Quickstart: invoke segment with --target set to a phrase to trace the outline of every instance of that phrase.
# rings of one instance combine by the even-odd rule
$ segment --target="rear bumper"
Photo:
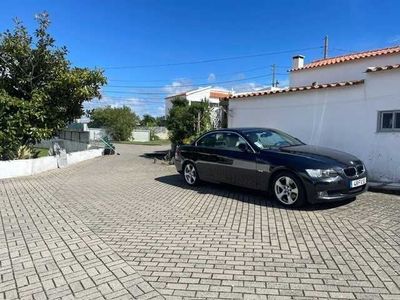
[[[341,201],[353,198],[363,193],[367,190],[368,183],[364,185],[354,188],[350,188],[350,184],[351,180],[347,178],[340,177],[334,181],[314,181],[308,178],[304,181],[306,189],[307,197],[308,201],[313,204],[318,203],[323,203]]]
[[[183,171],[183,166],[182,168],[183,162],[183,161],[179,159],[176,158],[175,157],[174,162],[177,172],[182,173]]]

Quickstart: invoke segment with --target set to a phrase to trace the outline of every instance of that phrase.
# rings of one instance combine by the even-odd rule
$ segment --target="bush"
[[[101,127],[105,128],[107,132],[111,135],[114,140],[121,141],[126,141],[130,139],[132,135],[132,132],[139,120],[137,116],[129,107],[125,106],[121,108],[113,108],[109,106],[104,108],[99,108],[92,110],[89,114],[91,121],[89,124],[90,127]]]
[[[190,106],[188,102],[185,98],[177,98],[172,101],[173,105],[169,112],[166,122],[171,142],[176,145],[181,144],[203,133],[211,128],[211,121],[209,105],[208,101],[196,102],[192,102]]]

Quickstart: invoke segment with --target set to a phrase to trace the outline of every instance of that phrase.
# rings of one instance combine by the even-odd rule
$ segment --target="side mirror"
[[[238,146],[239,150],[243,152],[248,152],[248,148],[247,144],[243,143],[240,143]]]

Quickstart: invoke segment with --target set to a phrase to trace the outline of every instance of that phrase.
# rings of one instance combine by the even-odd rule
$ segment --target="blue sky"
[[[329,35],[330,56],[340,55],[346,52],[384,47],[400,44],[400,20],[398,16],[400,1],[344,0],[319,1],[315,0],[304,1],[200,0],[196,1],[178,0],[116,0],[110,1],[88,0],[24,0],[2,0],[0,15],[0,31],[13,27],[13,17],[19,17],[31,31],[35,28],[34,14],[45,10],[49,12],[52,23],[50,30],[59,45],[65,45],[70,52],[69,58],[73,65],[104,68],[110,83],[103,90],[104,100],[94,100],[88,107],[107,105],[129,105],[139,114],[149,113],[158,116],[164,113],[163,99],[166,94],[181,91],[202,85],[213,85],[229,89],[242,90],[271,85],[271,64],[277,64],[277,77],[281,85],[287,83],[287,70],[294,54],[304,54],[307,62],[321,57],[324,35]],[[261,55],[238,59],[230,59],[191,64],[173,64],[242,56],[259,54]],[[153,66],[166,64],[170,66]]]

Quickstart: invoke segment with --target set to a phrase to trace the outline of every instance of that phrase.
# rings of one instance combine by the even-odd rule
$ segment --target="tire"
[[[281,204],[287,207],[300,207],[305,204],[306,200],[305,194],[305,190],[303,184],[297,176],[290,172],[285,171],[277,174],[272,182],[271,192],[275,199]]]
[[[198,185],[200,181],[199,176],[197,170],[195,166],[192,162],[189,162],[184,165],[182,174],[185,181],[189,186],[194,186]]]

